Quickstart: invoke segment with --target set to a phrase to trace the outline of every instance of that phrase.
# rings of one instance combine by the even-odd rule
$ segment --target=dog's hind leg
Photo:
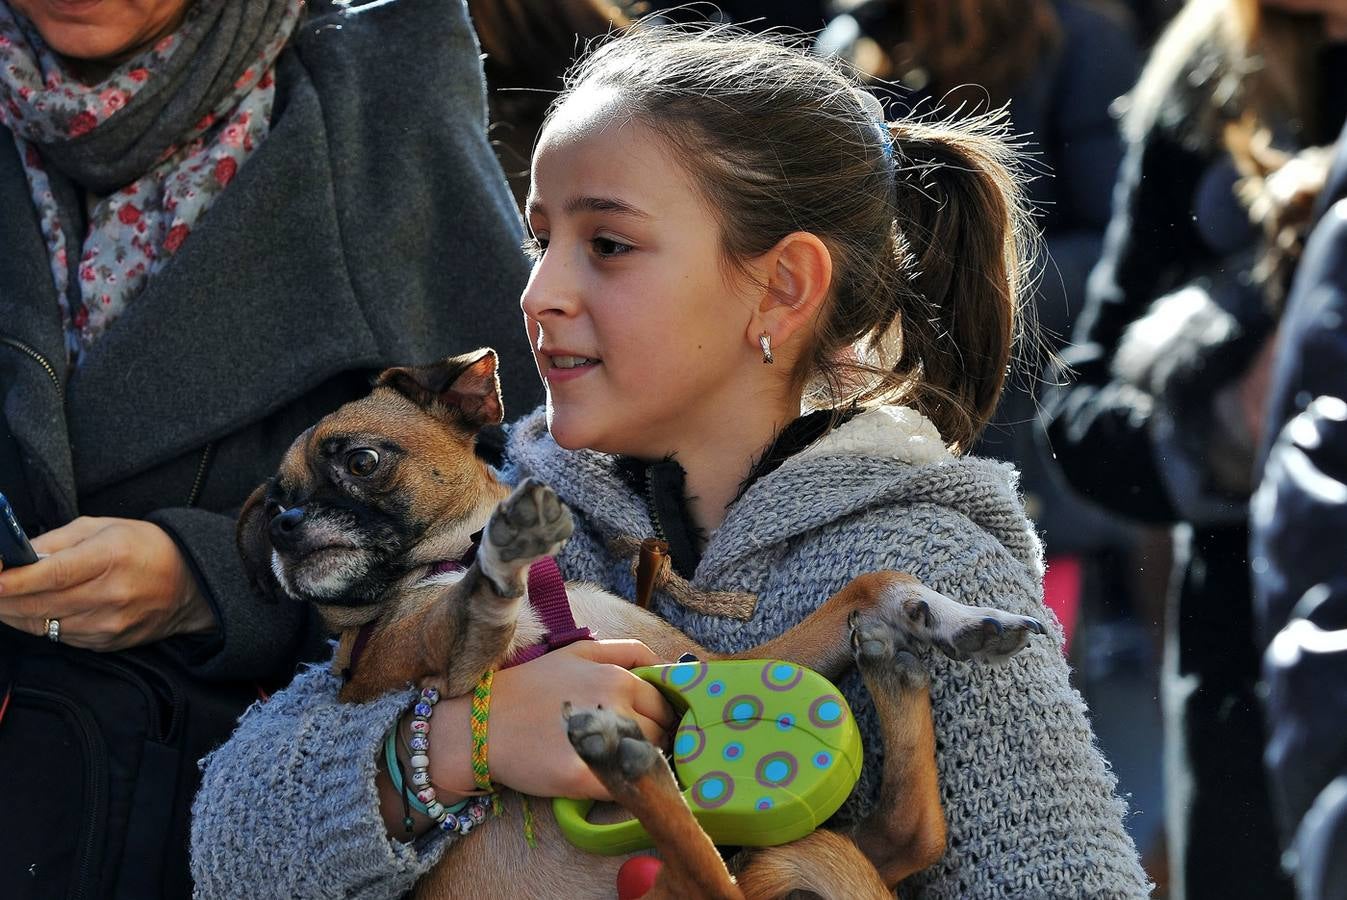
[[[852,837],[890,889],[911,874],[933,865],[943,854],[946,842],[946,823],[940,802],[928,674],[908,646],[903,632],[884,616],[857,614],[852,616],[851,646],[864,682],[877,711],[885,749],[880,797],[873,813],[853,829]]]
[[[1046,628],[1037,619],[992,608],[966,605],[914,581],[900,586],[887,597],[881,609],[892,624],[906,635],[908,642],[915,645],[930,645],[952,659],[996,663],[1003,662],[1021,650],[1033,634],[1047,634]]]
[[[714,845],[693,816],[679,790],[672,772],[660,751],[646,740],[634,722],[605,709],[574,711],[566,707],[568,735],[573,747],[616,801],[639,820],[651,836],[664,861],[657,880],[642,900],[670,900],[693,897],[715,900],[743,900],[744,896],[734,881]]]
[[[872,864],[851,839],[825,829],[820,829],[798,840],[783,845],[745,852],[746,860],[738,874],[738,882],[746,900],[771,900],[800,895],[821,897],[825,900],[892,900],[893,892],[880,878]]]

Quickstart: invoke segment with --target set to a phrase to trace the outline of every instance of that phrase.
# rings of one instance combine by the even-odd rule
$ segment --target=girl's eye
[[[631,250],[631,246],[610,238],[602,237],[596,237],[590,242],[597,256],[608,258],[622,255]]]
[[[547,238],[530,235],[525,238],[523,242],[523,250],[526,256],[535,263],[543,256],[547,248]]]
[[[378,466],[380,459],[379,454],[375,450],[368,448],[359,448],[348,453],[345,460],[347,470],[353,475],[360,477],[366,477],[374,472]]]

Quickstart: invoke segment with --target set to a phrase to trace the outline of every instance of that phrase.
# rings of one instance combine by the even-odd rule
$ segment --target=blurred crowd
[[[1044,597],[1066,629],[1075,676],[1132,812],[1129,823],[1159,897],[1347,897],[1347,595],[1347,406],[1344,226],[1347,155],[1333,151],[1347,107],[1347,2],[1329,0],[722,0],[714,5],[598,0],[471,0],[469,6],[483,44],[496,150],[521,202],[537,126],[577,43],[641,17],[732,22],[754,30],[799,29],[817,54],[840,58],[864,77],[894,114],[976,116],[1000,110],[1020,145],[1043,238],[1035,299],[1011,386],[978,452],[1014,462],[1049,560]]]

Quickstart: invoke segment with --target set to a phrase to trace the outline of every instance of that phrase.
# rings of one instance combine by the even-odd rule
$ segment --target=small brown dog
[[[275,477],[258,488],[242,511],[237,534],[251,576],[273,594],[312,602],[340,636],[332,666],[349,674],[340,698],[359,703],[409,685],[434,685],[445,697],[470,693],[481,673],[543,637],[540,620],[524,599],[529,564],[558,550],[572,531],[571,515],[551,490],[529,479],[510,491],[474,453],[476,432],[503,419],[494,352],[485,350],[419,368],[394,368],[381,373],[371,395],[343,406],[296,439]],[[902,573],[879,572],[858,577],[781,637],[737,656],[791,660],[835,679],[854,661],[877,708],[885,744],[882,795],[874,813],[846,836],[822,830],[782,847],[741,851],[727,866],[686,805],[664,756],[630,722],[602,709],[568,713],[568,734],[577,751],[618,803],[599,807],[592,817],[605,822],[635,814],[650,832],[665,863],[649,897],[782,897],[798,889],[834,898],[887,898],[900,880],[936,861],[944,851],[945,823],[939,802],[928,681],[911,648],[927,643],[956,658],[1005,659],[1043,627],[1031,618],[957,604]],[[534,801],[536,848],[524,841],[522,799],[505,791],[502,819],[471,831],[418,886],[417,896],[612,897],[621,858],[578,851],[561,836],[546,804]],[[715,656],[645,609],[590,585],[567,587],[575,620],[607,637],[639,638],[665,660],[690,652],[705,660]],[[463,558],[477,530],[485,529],[475,559],[456,581],[440,573],[442,561]],[[349,670],[357,633],[366,625],[367,642],[354,671]]]

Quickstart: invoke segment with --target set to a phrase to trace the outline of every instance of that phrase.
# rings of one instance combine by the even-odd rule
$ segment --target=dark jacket
[[[1269,730],[1266,757],[1284,842],[1291,847],[1298,890],[1303,898],[1347,897],[1347,708],[1347,446],[1347,198],[1347,148],[1340,137],[1337,169],[1323,196],[1333,201],[1307,244],[1284,315],[1270,398],[1268,429],[1274,438],[1253,504],[1252,549],[1256,616],[1268,690],[1266,708]]]
[[[541,396],[519,318],[518,298],[527,277],[520,223],[485,135],[486,110],[478,47],[461,0],[421,0],[343,8],[319,1],[279,59],[272,130],[175,257],[67,376],[60,318],[44,245],[13,140],[0,131],[0,452],[0,489],[11,499],[25,528],[35,535],[84,514],[144,518],[163,526],[179,544],[217,615],[221,631],[211,639],[176,641],[204,676],[236,678],[289,677],[297,656],[323,653],[299,604],[263,605],[247,585],[234,543],[234,515],[251,490],[271,474],[292,438],[326,412],[368,390],[370,374],[390,364],[420,362],[488,344],[501,350],[505,397],[513,415],[530,410]]]
[[[1086,304],[1063,356],[1073,372],[1049,377],[1066,385],[1047,398],[1047,436],[1066,480],[1088,498],[1125,517],[1153,523],[1186,525],[1176,532],[1174,592],[1169,601],[1163,693],[1169,856],[1175,897],[1290,896],[1290,887],[1280,874],[1275,828],[1262,764],[1263,722],[1257,695],[1259,652],[1253,641],[1247,514],[1254,448],[1240,440],[1213,398],[1237,382],[1273,328],[1259,289],[1249,277],[1256,235],[1234,193],[1235,168],[1220,144],[1222,120],[1231,111],[1215,106],[1229,75],[1216,44],[1179,59],[1153,58],[1149,66],[1172,64],[1158,109],[1133,109],[1132,134],[1119,179],[1101,261],[1091,275]],[[1303,136],[1307,144],[1330,140],[1335,132]]]

